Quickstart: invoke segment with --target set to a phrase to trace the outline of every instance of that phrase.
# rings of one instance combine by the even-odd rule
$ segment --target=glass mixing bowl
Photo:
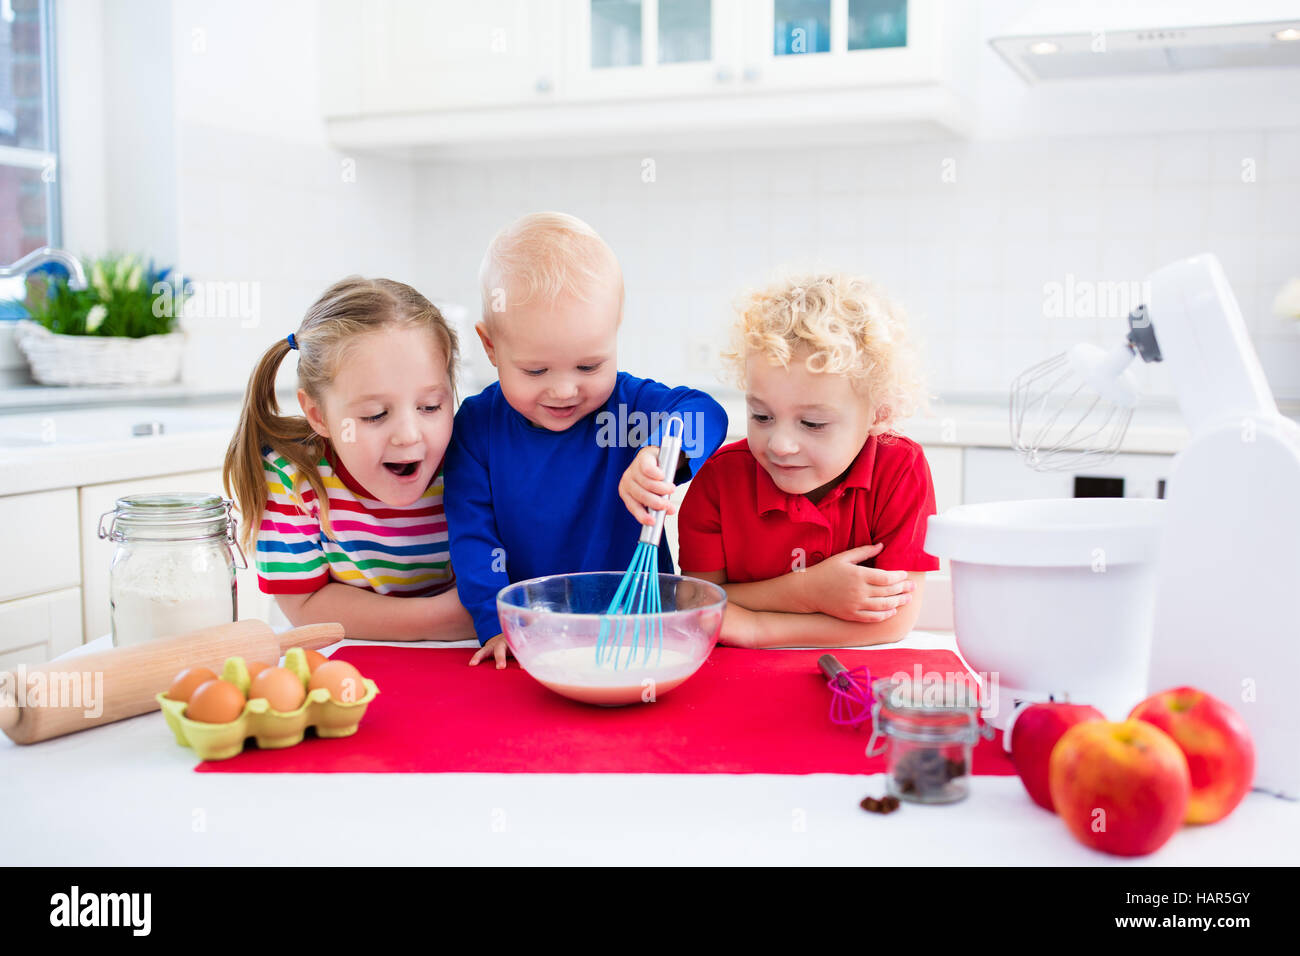
[[[624,575],[619,572],[588,572],[547,576],[514,583],[499,591],[497,603],[502,629],[509,647],[525,671],[556,694],[587,703],[608,706],[654,701],[683,683],[700,667],[717,642],[727,597],[721,587],[695,578],[657,574],[663,613],[655,615],[610,615],[606,613]]]

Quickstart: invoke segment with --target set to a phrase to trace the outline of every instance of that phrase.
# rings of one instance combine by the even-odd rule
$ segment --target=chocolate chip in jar
[[[873,681],[873,732],[865,750],[868,758],[886,753],[886,790],[891,796],[918,803],[945,803],[963,799],[969,794],[972,748],[982,735],[980,724],[978,695],[964,683],[936,698],[925,681],[896,677]]]

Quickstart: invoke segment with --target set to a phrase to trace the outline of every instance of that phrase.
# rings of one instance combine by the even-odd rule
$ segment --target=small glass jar
[[[872,682],[874,700],[872,708],[873,732],[865,752],[870,758],[887,752],[887,792],[901,800],[922,803],[947,803],[962,800],[968,795],[973,746],[981,736],[992,737],[991,729],[980,725],[978,690],[963,682],[935,686],[928,683],[888,678]]]
[[[101,514],[98,535],[117,543],[110,567],[110,593],[113,645],[120,646],[137,644],[237,620],[237,592],[234,553],[238,553],[240,569],[248,566],[237,540],[237,521],[231,513],[232,501],[211,493],[162,493],[126,496],[117,500],[115,510]],[[103,521],[113,515],[107,531]]]

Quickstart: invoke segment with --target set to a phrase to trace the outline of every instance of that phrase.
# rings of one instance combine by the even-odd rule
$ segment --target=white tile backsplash
[[[1292,129],[1269,130],[1265,133],[1264,160],[1261,166],[1260,179],[1267,182],[1300,182],[1300,130]]]
[[[1152,235],[1165,237],[1198,236],[1205,234],[1208,220],[1208,211],[1204,193],[1205,186],[1170,182],[1161,182],[1152,194],[1153,212]]]
[[[1264,137],[1262,131],[1222,131],[1214,134],[1211,139],[1211,178],[1213,182],[1223,184],[1239,184],[1249,181],[1257,181],[1263,155]]]
[[[1207,231],[1211,234],[1253,234],[1257,233],[1260,186],[1257,182],[1216,184],[1209,188],[1209,204],[1207,220]]]
[[[1298,219],[1300,219],[1300,181],[1293,182],[1269,182],[1259,184],[1258,217],[1258,231],[1261,236],[1294,236]]]
[[[707,381],[713,376],[687,367],[685,339],[702,334],[723,337],[735,296],[782,265],[846,267],[868,275],[904,304],[924,345],[932,391],[1001,393],[1020,368],[1082,339],[1108,345],[1127,331],[1122,316],[1108,316],[1098,300],[1091,314],[1044,315],[1049,286],[1142,282],[1152,270],[1182,256],[1208,251],[1219,253],[1254,337],[1265,336],[1270,355],[1264,363],[1278,396],[1300,399],[1299,331],[1268,313],[1283,280],[1300,274],[1300,175],[1300,134],[1293,130],[1249,131],[880,146],[814,150],[656,155],[656,182],[641,182],[641,157],[416,166],[414,232],[418,280],[476,309],[475,271],[483,245],[506,220],[531,209],[561,208],[587,219],[601,231],[624,263],[627,281],[626,368],[676,381]],[[1168,375],[1155,369],[1143,377],[1163,397],[1170,395]],[[1255,160],[1258,182],[1242,181],[1242,159]],[[651,339],[632,325],[653,322]],[[690,308],[673,307],[677,296],[690,297]],[[634,350],[647,367],[632,367]]]
[[[1107,144],[1104,162],[1102,181],[1105,186],[1131,186],[1152,187],[1156,181],[1157,165],[1156,139],[1152,137],[1127,137],[1123,142],[1123,148],[1116,148],[1111,144]]]
[[[1211,134],[1203,132],[1177,134],[1167,134],[1158,138],[1155,149],[1156,170],[1155,179],[1157,185],[1163,187],[1178,185],[1200,185],[1209,181],[1213,155],[1211,151]]]

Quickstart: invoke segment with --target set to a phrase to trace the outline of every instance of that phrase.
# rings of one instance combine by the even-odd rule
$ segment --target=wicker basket
[[[34,321],[24,319],[17,322],[14,331],[15,342],[25,355],[35,380],[41,384],[73,386],[104,385],[159,385],[175,382],[179,375],[185,335],[181,331],[138,338],[55,334]]]

